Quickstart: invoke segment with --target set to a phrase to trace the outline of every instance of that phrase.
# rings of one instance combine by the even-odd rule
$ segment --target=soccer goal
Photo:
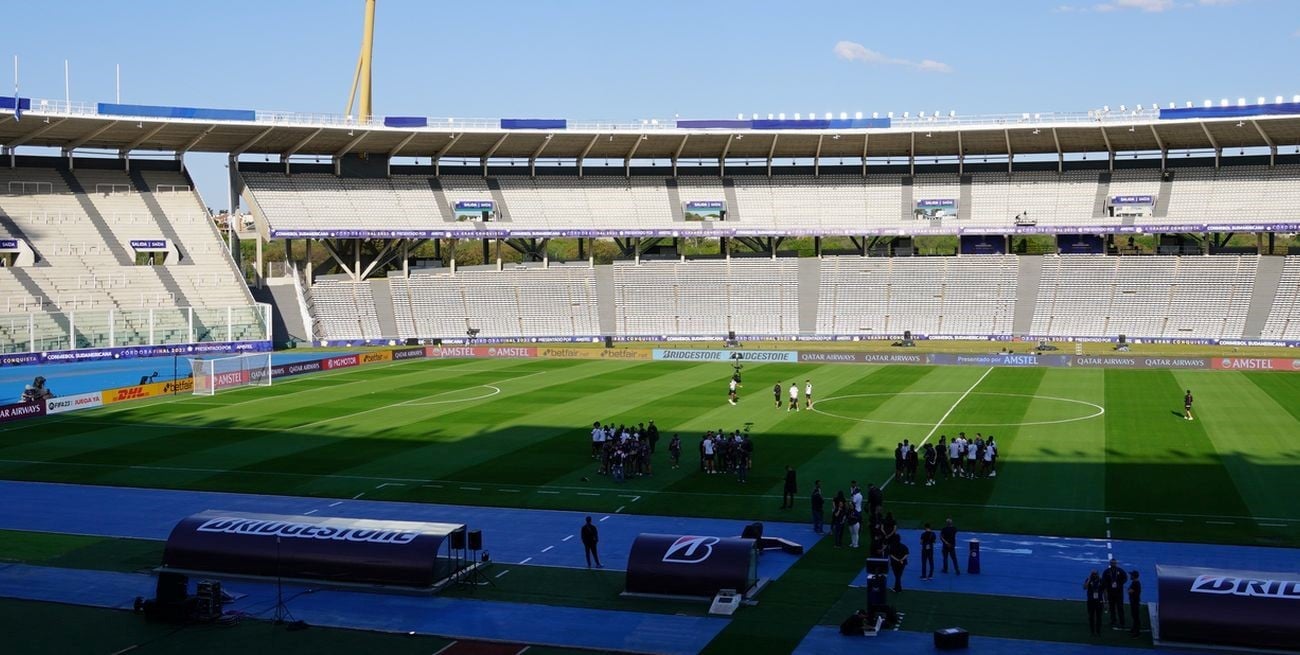
[[[271,353],[256,353],[235,356],[205,359],[193,358],[189,360],[192,368],[193,382],[193,395],[213,396],[217,391],[246,386],[270,386],[272,382],[271,363]]]

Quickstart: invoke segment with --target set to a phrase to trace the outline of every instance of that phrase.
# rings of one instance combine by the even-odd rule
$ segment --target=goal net
[[[213,396],[217,391],[247,386],[270,386],[272,381],[270,353],[257,353],[234,356],[206,359],[190,358],[193,380],[193,395]]]

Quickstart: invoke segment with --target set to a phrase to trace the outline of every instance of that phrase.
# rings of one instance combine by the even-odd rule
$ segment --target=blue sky
[[[375,114],[477,117],[543,117],[628,120],[653,117],[733,117],[739,113],[956,111],[960,114],[1075,111],[1109,105],[1300,94],[1300,0],[932,0],[928,2],[665,1],[488,1],[378,0],[374,57]],[[343,113],[360,43],[362,0],[135,0],[109,3],[68,0],[42,0],[5,6],[5,56],[19,55],[22,96],[62,99],[64,59],[70,60],[72,100],[113,101],[115,63],[122,66],[122,102],[135,103]],[[221,157],[195,156],[189,164],[207,201],[214,209],[226,206]]]

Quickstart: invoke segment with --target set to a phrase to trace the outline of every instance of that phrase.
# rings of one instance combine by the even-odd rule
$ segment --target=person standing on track
[[[823,525],[825,503],[820,480],[815,480],[814,484],[814,488],[811,495],[811,506],[813,527],[814,533],[821,534],[824,532]]]
[[[1097,570],[1093,570],[1083,584],[1086,600],[1090,634],[1098,637],[1101,633],[1102,611],[1102,592],[1103,586]]]
[[[945,526],[940,532],[942,565],[942,572],[947,574],[949,558],[951,559],[954,571],[957,575],[961,575],[956,554],[957,531],[951,518],[947,518]]]
[[[890,543],[889,549],[889,556],[895,579],[893,590],[896,594],[903,591],[902,583],[901,581],[908,562],[909,549],[896,535]]]
[[[1129,582],[1128,597],[1131,610],[1132,626],[1130,633],[1132,637],[1139,637],[1141,630],[1141,616],[1140,612],[1141,598],[1141,585],[1139,581],[1139,572],[1135,569],[1129,572],[1130,584]]]
[[[582,527],[580,533],[588,568],[590,569],[594,560],[596,568],[602,568],[597,551],[598,537],[598,528],[593,524],[591,516],[587,516],[585,523]]]
[[[796,472],[791,466],[787,465],[785,471],[782,509],[792,509],[794,506],[795,497],[797,490]]]
[[[1111,627],[1125,628],[1125,622],[1123,607],[1124,586],[1127,581],[1127,575],[1123,569],[1118,566],[1117,560],[1112,558],[1108,567],[1101,575],[1102,584],[1106,594],[1106,603],[1109,609]]]
[[[927,581],[933,578],[934,568],[934,561],[933,553],[936,536],[929,523],[924,523],[924,530],[920,536],[921,550],[921,581]]]
[[[1185,420],[1189,421],[1194,420],[1192,415],[1193,395],[1189,388],[1184,395],[1184,410]]]

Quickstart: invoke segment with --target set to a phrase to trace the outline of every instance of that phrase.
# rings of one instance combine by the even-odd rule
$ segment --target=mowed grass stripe
[[[1300,518],[1295,500],[1300,494],[1300,476],[1296,475],[1300,454],[1297,438],[1300,433],[1300,421],[1259,385],[1258,379],[1240,372],[1220,372],[1204,373],[1180,372],[1175,374],[1182,387],[1192,389],[1196,398],[1194,414],[1209,437],[1218,457],[1254,516]],[[1273,373],[1272,378],[1296,378],[1295,374]],[[1299,395],[1292,397],[1289,404],[1295,405],[1300,399]]]
[[[467,434],[457,429],[455,420],[447,417],[466,411],[473,412],[478,418],[478,425],[483,427],[484,417],[498,417],[503,413],[493,407],[515,396],[529,393],[531,387],[521,385],[493,397],[494,403],[483,400],[426,407],[396,406],[382,413],[372,413],[367,426],[353,426],[344,421],[321,427],[327,433],[307,443],[307,447],[279,453],[205,480],[204,485],[221,485],[238,479],[253,484],[264,482],[261,478],[246,478],[242,472],[279,472],[308,473],[320,475],[354,471],[362,464],[376,460],[400,457],[414,465],[457,462],[457,454],[472,457],[501,446],[496,440],[459,441]],[[424,459],[413,458],[410,454],[424,442],[435,442],[441,440],[462,444],[458,449],[444,448]],[[529,379],[540,387],[564,382],[563,378],[538,375]],[[585,367],[572,367],[562,371],[573,374],[576,370],[583,380],[599,372]],[[478,437],[485,436],[481,428],[468,434]],[[449,408],[468,405],[471,409],[455,411]],[[394,424],[401,424],[402,430],[386,428]],[[291,480],[283,479],[280,484],[289,484]],[[435,379],[432,383],[443,384]]]
[[[1162,511],[1239,516],[1249,516],[1249,509],[1237,490],[1200,421],[1188,422],[1181,417],[1183,389],[1171,371],[1109,370],[1105,373],[1106,395],[1106,501],[1108,510],[1142,512]]]

